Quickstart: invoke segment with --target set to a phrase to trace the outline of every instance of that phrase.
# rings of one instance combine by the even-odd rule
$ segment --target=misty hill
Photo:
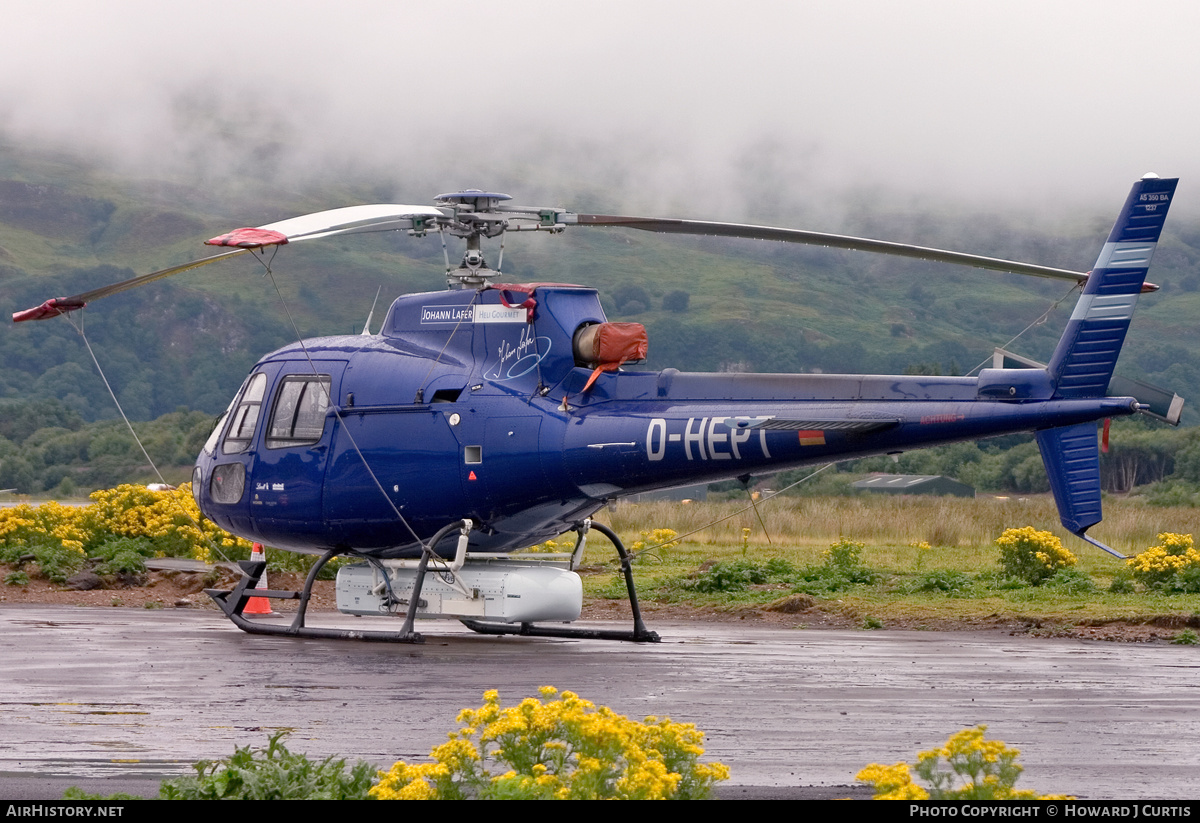
[[[823,249],[710,238],[670,238],[630,231],[581,229],[558,236],[510,236],[503,256],[507,280],[580,282],[600,289],[611,318],[642,321],[650,334],[650,367],[688,370],[966,373],[1069,293],[1064,283]],[[205,255],[204,239],[241,225],[257,225],[307,212],[364,202],[429,202],[436,192],[382,193],[367,184],[344,182],[304,193],[240,182],[194,184],[120,177],[76,159],[0,145],[0,295],[8,312]],[[222,410],[257,357],[296,338],[262,264],[243,258],[113,297],[82,313],[89,339],[129,414],[144,420],[184,407],[214,414]],[[1022,216],[932,208],[904,209],[862,192],[845,202],[812,205],[810,213],[707,214],[701,201],[691,213],[670,216],[750,220],[878,237],[1086,270],[1094,260],[1120,203],[1099,204],[1095,214],[1069,215],[1051,225]],[[440,241],[391,234],[340,238],[282,249],[271,265],[275,280],[303,336],[358,332],[380,286],[375,329],[389,300],[399,293],[438,290],[444,283]],[[1200,230],[1172,215],[1150,275],[1163,289],[1141,301],[1118,372],[1167,386],[1194,401],[1200,399]],[[0,397],[15,401],[54,398],[89,421],[116,414],[81,339],[62,317],[48,321],[6,327],[0,338]],[[1075,302],[1073,295],[1011,347],[1030,357],[1047,358]],[[620,193],[570,185],[555,200],[577,210],[620,210]],[[484,245],[490,263],[496,264],[497,248]],[[1200,421],[1196,408],[1189,407],[1185,422]],[[461,256],[461,246],[450,246],[451,261]]]

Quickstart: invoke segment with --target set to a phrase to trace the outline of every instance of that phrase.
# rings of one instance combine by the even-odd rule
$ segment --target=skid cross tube
[[[237,627],[247,633],[325,639],[349,639],[387,642],[424,643],[422,635],[414,630],[414,623],[420,600],[420,593],[430,556],[438,543],[457,529],[463,536],[471,530],[470,521],[456,521],[439,530],[429,542],[423,551],[403,628],[398,632],[343,630],[338,629],[311,627],[305,625],[307,607],[317,575],[328,562],[338,556],[351,553],[334,547],[322,555],[309,572],[302,592],[267,590],[258,590],[254,588],[265,570],[266,561],[238,561],[244,575],[232,591],[209,589],[205,591]],[[286,626],[258,620],[247,620],[242,613],[248,601],[252,597],[300,600],[299,608],[291,624]]]

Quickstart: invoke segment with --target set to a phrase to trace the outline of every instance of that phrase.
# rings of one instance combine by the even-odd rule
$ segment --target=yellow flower
[[[870,764],[856,775],[857,780],[873,784],[875,788],[874,799],[928,799],[929,794],[917,784],[913,783],[908,764],[901,762],[889,767],[878,764]]]
[[[1019,529],[1008,529],[995,541],[1000,550],[1000,564],[1005,574],[1023,579],[1035,585],[1053,576],[1059,569],[1073,566],[1077,561],[1074,555],[1062,546],[1061,541],[1050,532],[1036,530],[1030,526]]]
[[[1003,742],[984,739],[985,725],[971,729],[965,729],[951,736],[943,746],[919,753],[916,764],[916,774],[930,786],[928,790],[913,782],[909,765],[902,762],[890,767],[872,763],[858,774],[857,779],[874,784],[876,799],[926,799],[944,800],[1037,798],[1035,793],[1013,788],[1023,769],[1016,762],[1020,750],[1007,747]]]
[[[1200,568],[1200,553],[1195,549],[1192,534],[1160,533],[1157,537],[1159,545],[1151,547],[1126,561],[1135,579],[1150,588],[1170,587],[1176,583],[1176,576],[1182,573],[1195,574]]]
[[[462,727],[431,753],[443,771],[435,775],[400,762],[385,774],[371,796],[382,799],[434,794],[445,799],[473,797],[484,798],[574,799],[613,798],[644,799],[704,797],[716,781],[728,779],[728,769],[720,764],[698,764],[703,734],[691,724],[676,724],[668,719],[648,718],[646,723],[636,723],[606,707],[598,707],[574,693],[546,686],[539,689],[540,698],[527,698],[515,706],[502,708],[496,691],[486,692],[480,709],[462,709],[457,718]]]

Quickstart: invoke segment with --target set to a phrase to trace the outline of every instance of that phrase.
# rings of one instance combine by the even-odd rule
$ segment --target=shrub
[[[730,592],[742,591],[749,585],[766,583],[772,580],[786,579],[795,573],[795,568],[788,561],[778,558],[772,558],[763,563],[747,560],[722,561],[715,563],[692,579],[682,583],[683,588],[703,593]]]
[[[57,584],[63,584],[71,577],[82,569],[84,562],[83,552],[63,545],[41,544],[30,547],[30,551],[35,555],[40,571],[40,576]]]
[[[82,556],[88,533],[81,523],[83,509],[65,506],[54,501],[35,507],[25,504],[0,510],[0,545],[4,546],[0,559],[10,562],[13,557],[29,553],[34,545],[52,545],[70,550]]]
[[[917,759],[916,772],[929,788],[913,782],[909,764],[901,762],[889,767],[872,763],[857,774],[856,779],[873,784],[875,790],[874,799],[990,800],[1027,799],[1051,799],[1055,796],[1039,796],[1032,792],[1013,788],[1024,768],[1016,762],[1020,750],[1009,748],[1001,741],[984,740],[985,725],[953,734],[944,746],[920,753]]]
[[[971,595],[975,591],[975,586],[970,576],[960,571],[948,569],[934,569],[919,576],[911,587],[911,591],[920,592],[941,592],[952,597],[963,597]]]
[[[1064,548],[1058,538],[1049,532],[1036,530],[1030,526],[1019,529],[1008,529],[995,541],[1000,550],[999,564],[1006,575],[1019,578],[1032,585],[1038,585],[1054,575],[1059,569],[1075,565],[1076,559],[1070,551]]]
[[[1187,593],[1195,593],[1200,592],[1200,566],[1192,565],[1176,573],[1175,578],[1170,587],[1170,591],[1175,591]]]
[[[1178,645],[1196,645],[1200,644],[1200,638],[1195,631],[1189,629],[1185,629],[1173,638],[1171,642]]]
[[[743,591],[748,585],[765,583],[768,579],[766,571],[760,564],[744,560],[716,562],[710,567],[703,571],[692,580],[686,581],[682,584],[683,588],[702,593]]]
[[[830,546],[822,555],[825,567],[832,572],[853,573],[863,568],[861,557],[862,552],[865,547],[864,543],[842,539]]]
[[[154,557],[154,548],[148,538],[126,538],[112,538],[99,546],[90,555],[102,561],[94,569],[98,575],[140,575],[146,572],[145,558]]]
[[[1179,479],[1173,479],[1152,484],[1139,491],[1145,495],[1147,503],[1152,506],[1163,507],[1197,507],[1200,503],[1200,489],[1195,482]]]
[[[1121,574],[1113,578],[1109,586],[1108,592],[1116,594],[1127,594],[1134,593],[1136,588],[1133,580],[1128,576]]]
[[[665,718],[648,717],[640,724],[572,694],[544,686],[540,690],[543,699],[528,698],[512,708],[501,708],[497,691],[484,692],[484,705],[477,710],[465,709],[457,716],[462,728],[449,734],[449,741],[431,750],[435,763],[415,765],[397,762],[369,793],[374,799],[697,799],[707,797],[716,781],[728,779],[728,770],[723,764],[699,764],[703,734],[691,724],[676,724]]]
[[[218,761],[200,761],[193,765],[198,776],[166,780],[160,786],[160,798],[168,800],[215,800],[224,799],[265,800],[288,799],[366,799],[376,773],[371,764],[361,761],[347,770],[345,760],[331,757],[319,762],[311,760],[305,755],[292,753],[280,742],[287,733],[282,731],[270,736],[266,749],[238,748],[232,757]]]
[[[1150,589],[1192,592],[1200,591],[1200,553],[1194,547],[1192,534],[1159,533],[1157,537],[1160,544],[1149,548],[1127,561],[1134,578]]]
[[[690,295],[687,291],[679,290],[673,290],[665,294],[662,301],[662,305],[664,310],[676,313],[683,313],[688,311]]]
[[[246,559],[249,555],[250,543],[225,532],[203,518],[191,495],[189,483],[172,492],[155,492],[143,486],[125,485],[92,493],[93,505],[69,508],[53,501],[36,507],[25,504],[0,510],[0,562],[11,562],[26,554],[41,554],[40,546],[68,552],[82,560],[85,554],[118,538],[131,538],[148,541],[157,555],[188,556],[211,563],[211,546],[230,559]],[[56,555],[50,558],[49,573],[56,580],[68,556]],[[136,563],[130,555],[125,560]],[[113,558],[101,555],[107,561]]]
[[[831,545],[823,554],[823,564],[816,566],[808,566],[800,574],[801,581],[796,584],[795,591],[813,594],[843,590],[855,585],[872,584],[879,580],[880,574],[862,564],[861,554],[865,547],[864,543],[843,539]]]
[[[647,310],[652,304],[652,299],[644,287],[636,284],[626,284],[616,288],[611,292],[612,298],[622,313],[629,314],[635,314]]]
[[[1065,595],[1075,595],[1090,594],[1096,592],[1098,588],[1090,576],[1084,572],[1071,568],[1062,568],[1044,582],[1044,587],[1058,592]]]
[[[266,550],[268,573],[293,572],[305,577],[319,560],[320,556],[302,554],[281,550]],[[357,558],[349,556],[335,558],[324,565],[318,574],[318,580],[335,580],[339,569],[352,563],[359,562]],[[230,559],[249,559],[249,553],[242,554],[239,547],[226,547],[223,551],[230,555]]]
[[[222,553],[238,555],[242,560],[249,556],[250,543],[225,532],[203,518],[191,494],[190,484],[184,483],[173,492],[156,492],[141,486],[127,485],[95,492],[90,496],[94,503],[85,509],[84,521],[92,531],[97,541],[109,535],[128,537],[146,537],[152,541],[157,552],[170,556],[194,557],[205,562],[212,562],[211,547],[215,545]]]
[[[980,585],[992,590],[1003,591],[1008,591],[1027,588],[1028,584],[1022,579],[1009,576],[999,568],[988,568],[975,575],[975,582]]]

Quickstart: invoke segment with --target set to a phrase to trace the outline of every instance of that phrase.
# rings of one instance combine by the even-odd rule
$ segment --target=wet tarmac
[[[446,737],[460,708],[480,705],[482,692],[495,687],[507,703],[535,693],[539,685],[555,685],[632,717],[662,715],[697,724],[707,735],[705,758],[725,762],[748,797],[761,790],[845,786],[866,763],[908,761],[962,728],[987,723],[990,736],[1022,749],[1023,788],[1111,799],[1196,797],[1200,745],[1200,648],[1011,637],[1001,634],[789,630],[725,624],[653,625],[665,640],[657,645],[473,635],[453,622],[419,623],[428,640],[423,646],[249,636],[235,629],[215,612],[3,606],[0,612],[0,798],[37,779],[54,786],[109,778],[132,781],[189,773],[192,760],[228,756],[236,746],[261,745],[274,729],[291,728],[288,747],[315,756],[337,755],[387,766],[396,759],[419,760]],[[363,628],[363,619],[321,614],[319,621]]]

